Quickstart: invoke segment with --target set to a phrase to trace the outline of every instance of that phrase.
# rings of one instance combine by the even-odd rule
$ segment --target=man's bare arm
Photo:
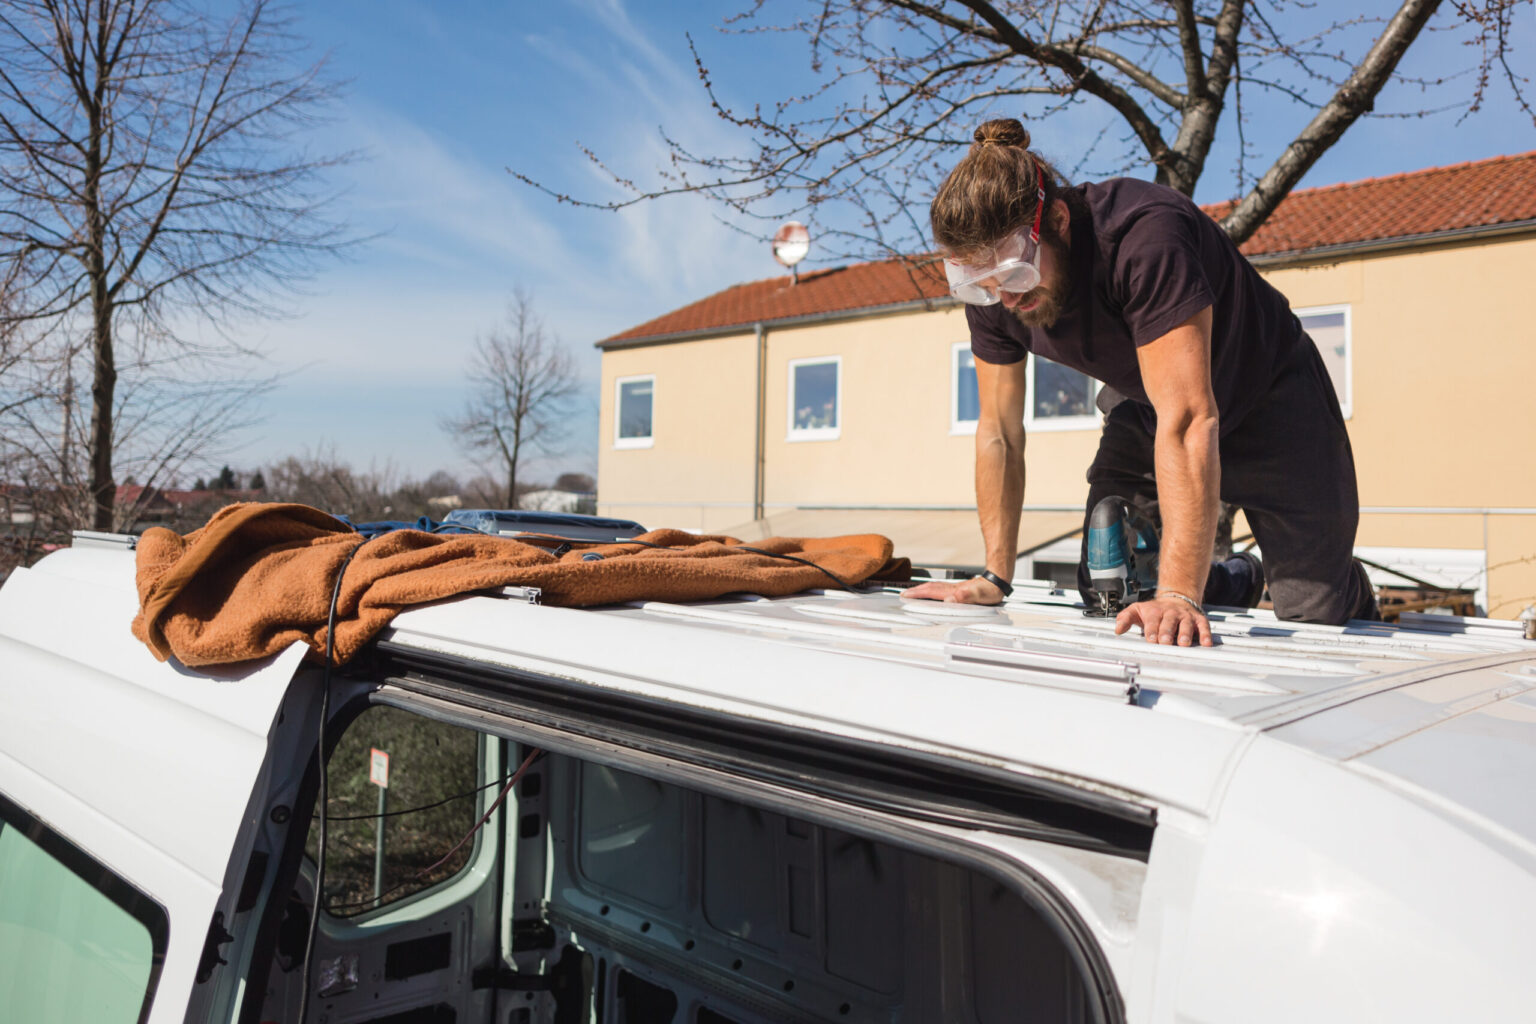
[[[1026,390],[1026,361],[1004,365],[990,364],[978,359],[975,363],[978,383],[979,413],[975,442],[976,458],[975,487],[987,569],[1006,580],[1012,580],[1025,481],[1023,416]],[[928,598],[964,603],[997,604],[1004,599],[1001,590],[985,579],[977,578],[959,583],[929,583],[904,592],[903,597]]]
[[[1218,516],[1220,481],[1218,412],[1211,385],[1210,362],[1211,309],[1207,307],[1185,322],[1137,351],[1143,382],[1157,415],[1154,462],[1163,528],[1157,598],[1123,609],[1117,620],[1117,633],[1139,623],[1148,642],[1212,645],[1209,624],[1198,604],[1204,592]]]
[[[986,569],[1010,581],[1014,572],[1018,534],[1026,477],[1024,457],[1025,441],[1023,417],[1026,394],[1026,361],[1005,365],[996,365],[976,360],[980,410],[975,440],[976,452],[975,487],[986,556]]]

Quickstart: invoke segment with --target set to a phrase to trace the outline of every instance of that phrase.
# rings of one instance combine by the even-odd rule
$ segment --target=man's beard
[[[1039,245],[1052,249],[1053,262],[1057,270],[1057,279],[1054,286],[1048,287],[1042,284],[1024,295],[1018,304],[1007,309],[1027,327],[1049,328],[1056,322],[1071,293],[1071,280],[1069,268],[1069,247],[1056,237],[1043,236]]]

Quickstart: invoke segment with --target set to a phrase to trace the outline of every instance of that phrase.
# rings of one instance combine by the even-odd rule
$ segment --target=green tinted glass
[[[11,825],[0,823],[0,1005],[7,1020],[44,1022],[61,1021],[138,1022],[154,970],[154,942],[147,926]]]

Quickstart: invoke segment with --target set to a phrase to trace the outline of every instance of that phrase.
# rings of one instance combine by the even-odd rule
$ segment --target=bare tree
[[[451,473],[438,469],[423,480],[401,478],[392,465],[357,470],[339,456],[333,446],[324,446],[299,456],[288,457],[256,473],[265,485],[261,500],[302,503],[351,518],[356,523],[383,520],[410,522],[422,516],[440,518],[448,507],[435,499],[458,496],[464,487]]]
[[[228,343],[194,344],[186,339],[189,325],[199,321],[218,327],[226,314],[271,312],[273,287],[293,283],[347,240],[322,214],[327,199],[320,173],[343,158],[311,156],[298,139],[331,94],[319,64],[298,63],[301,47],[282,12],[264,0],[245,0],[234,17],[219,22],[183,0],[0,0],[0,292],[11,301],[5,319],[49,331],[60,365],[68,369],[66,408],[74,400],[74,356],[89,354],[79,402],[90,409],[84,447],[91,522],[98,530],[113,526],[114,453],[121,367],[127,363],[162,364],[164,351],[174,350],[183,365],[235,350]]]
[[[596,479],[586,472],[566,472],[559,475],[552,486],[557,490],[585,494],[596,493]]]
[[[39,346],[35,330],[29,330],[30,325],[15,320],[7,315],[14,310],[16,297],[0,289],[0,418],[5,417],[40,397],[34,370]]]
[[[474,450],[487,454],[505,481],[504,507],[517,508],[520,474],[531,455],[556,453],[566,437],[566,425],[580,384],[568,351],[547,331],[528,294],[518,288],[509,306],[505,327],[483,336],[477,343],[469,372],[470,396],[461,415],[443,420],[443,428]]]
[[[969,137],[969,127],[993,116],[1027,114],[1038,119],[1094,104],[1104,124],[1097,143],[1071,169],[1119,172],[1150,165],[1158,181],[1193,195],[1221,129],[1234,134],[1238,196],[1221,225],[1239,243],[1249,237],[1320,157],[1362,116],[1372,116],[1379,95],[1394,80],[1419,92],[1462,84],[1447,106],[1479,110],[1495,78],[1502,78],[1528,115],[1527,82],[1509,63],[1512,20],[1527,0],[1404,0],[1385,18],[1299,0],[805,0],[804,16],[780,25],[763,21],[764,0],[727,22],[728,31],[800,33],[806,37],[817,81],[749,111],[734,110],[717,97],[711,75],[695,49],[695,61],[714,110],[753,138],[745,153],[697,152],[663,133],[671,160],[652,186],[609,172],[629,196],[609,203],[578,200],[513,171],[514,176],[565,201],[612,209],[676,193],[702,193],[740,214],[776,221],[791,213],[811,221],[828,252],[903,254],[931,249],[922,212]],[[1468,67],[1432,81],[1403,78],[1398,63],[1427,27],[1458,33],[1470,47]],[[1269,120],[1296,110],[1311,115],[1278,152],[1258,154],[1244,131],[1256,100]],[[1377,116],[1423,116],[1422,107]]]
[[[130,500],[114,501],[106,529],[131,531],[158,490],[174,486],[191,467],[227,455],[232,436],[253,421],[257,403],[275,385],[275,379],[254,377],[236,360],[201,359],[189,367],[173,353],[155,361],[137,359],[120,367],[111,414],[112,433],[109,442],[117,471],[141,487]],[[77,351],[71,361],[37,363],[22,389],[30,394],[28,401],[0,415],[0,477],[33,510],[41,541],[66,540],[71,529],[93,520],[94,496],[90,487],[89,458],[93,420],[86,405],[78,399],[74,380],[88,378],[88,354]]]
[[[295,502],[312,506],[333,514],[347,515],[355,522],[382,520],[398,514],[392,496],[397,489],[394,469],[388,465],[381,469],[357,470],[338,456],[333,447],[324,447],[300,456],[291,456],[265,469],[266,499],[274,501]],[[413,509],[407,513],[413,517],[418,513]]]

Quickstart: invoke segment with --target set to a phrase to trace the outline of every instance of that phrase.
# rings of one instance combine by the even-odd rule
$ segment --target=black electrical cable
[[[535,761],[546,753],[541,749],[535,747],[511,776],[495,800],[473,827],[445,854],[435,862],[375,896],[361,901],[326,905],[327,912],[381,904],[386,897],[428,876],[434,871],[446,864],[461,847],[478,833],[504,801],[513,788]]]
[[[348,552],[337,572],[328,613],[326,646],[317,734],[317,764],[319,779],[317,800],[321,809],[317,839],[315,889],[301,973],[301,991],[298,1020],[302,1024],[305,1018],[309,1001],[311,960],[318,927],[318,921],[322,900],[327,836],[325,811],[328,797],[325,727],[329,709],[329,694],[331,673],[334,662],[334,647],[336,612],[341,586],[346,569],[357,552],[367,541],[361,541]]]
[[[854,586],[824,567],[810,560],[788,554],[772,552],[757,548],[741,545],[737,549],[767,556],[786,560],[810,566],[817,569],[829,577],[841,587],[846,590],[852,590]]]
[[[430,804],[378,814],[352,815],[347,816],[327,815],[326,822],[342,822],[372,820],[401,816],[437,808],[453,801],[477,795],[485,790],[505,783],[514,776],[510,775],[502,776],[474,789],[449,796]]]

